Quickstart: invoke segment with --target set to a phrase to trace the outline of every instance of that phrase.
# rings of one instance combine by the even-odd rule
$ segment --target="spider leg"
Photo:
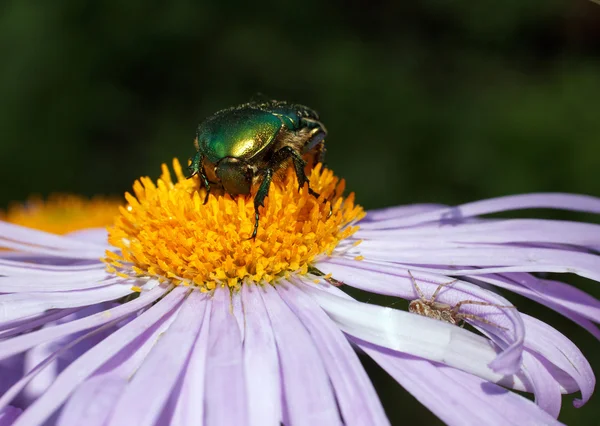
[[[465,321],[468,319],[486,324],[491,325],[500,329],[504,330],[508,330],[508,328],[501,326],[498,324],[488,320],[480,316],[473,314],[458,313],[454,316],[458,319]]]
[[[516,307],[512,305],[503,305],[493,304],[488,302],[480,301],[468,300],[464,300],[459,302],[454,306],[453,310],[458,311],[460,307],[461,306],[467,304],[485,306],[489,306],[499,308],[512,308],[516,309]]]
[[[458,281],[458,279],[454,279],[453,281],[446,283],[439,284],[439,285],[436,289],[431,298],[431,302],[435,302],[439,294],[440,290],[444,287],[450,286],[456,282]]]
[[[420,299],[425,300],[427,300],[422,292],[410,270],[407,271],[409,275],[413,285]]]

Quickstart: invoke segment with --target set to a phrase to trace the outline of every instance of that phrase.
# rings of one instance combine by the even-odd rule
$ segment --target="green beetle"
[[[197,151],[191,161],[189,168],[191,177],[198,174],[206,190],[205,204],[212,185],[217,185],[230,195],[249,194],[254,183],[260,185],[254,199],[255,217],[255,224],[251,239],[256,238],[259,222],[259,207],[264,205],[274,173],[292,162],[301,189],[308,180],[304,171],[306,163],[302,156],[311,155],[314,163],[324,162],[326,130],[315,111],[305,106],[286,102],[273,100],[262,102],[252,102],[219,111],[200,124],[197,129],[195,143]],[[318,199],[319,195],[309,187],[309,193]]]

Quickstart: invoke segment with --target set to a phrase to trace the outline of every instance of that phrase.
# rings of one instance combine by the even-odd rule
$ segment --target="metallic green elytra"
[[[309,182],[304,171],[306,163],[303,157],[311,156],[313,164],[324,161],[326,130],[315,111],[305,106],[281,101],[273,101],[252,102],[219,111],[200,124],[197,129],[195,143],[197,151],[189,165],[190,176],[199,175],[206,190],[206,203],[212,185],[222,187],[225,192],[232,195],[249,194],[253,185],[260,185],[254,199],[255,215],[255,226],[251,238],[255,238],[259,222],[258,208],[264,204],[274,172],[293,163],[300,187]],[[318,199],[319,195],[309,188],[310,193]]]

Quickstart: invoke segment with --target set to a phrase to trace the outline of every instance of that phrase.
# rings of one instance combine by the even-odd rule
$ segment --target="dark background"
[[[234,2],[209,5],[190,0],[176,1],[106,0],[90,2],[72,1],[7,0],[0,4],[0,153],[1,207],[35,193],[122,194],[139,175],[159,176],[159,166],[176,156],[184,161],[193,154],[192,141],[196,124],[216,110],[249,100],[258,91],[275,98],[301,102],[317,110],[328,128],[328,161],[366,208],[416,202],[458,203],[505,194],[538,191],[565,191],[600,195],[598,172],[600,161],[600,6],[584,0],[424,0],[401,3],[372,0],[281,2]],[[430,414],[376,368],[371,371],[393,423],[430,423]],[[513,297],[521,309],[546,319],[574,339],[599,372],[598,342],[551,313]],[[598,396],[583,409],[575,410],[565,398],[561,420],[570,424],[598,425]],[[598,293],[593,283],[580,281],[586,290]]]

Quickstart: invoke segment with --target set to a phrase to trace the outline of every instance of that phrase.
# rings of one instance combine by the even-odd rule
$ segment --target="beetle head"
[[[250,193],[252,181],[253,172],[247,163],[234,157],[225,157],[218,162],[215,169],[215,172],[223,187],[226,192],[232,195],[242,194],[246,194]]]

